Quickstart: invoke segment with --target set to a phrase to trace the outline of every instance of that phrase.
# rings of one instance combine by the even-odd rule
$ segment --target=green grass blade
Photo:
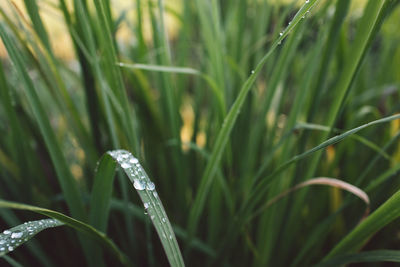
[[[114,158],[125,172],[139,195],[144,205],[145,210],[148,214],[156,230],[171,266],[184,266],[183,259],[173,230],[156,190],[153,182],[149,178],[137,159],[129,152],[125,150],[114,150],[107,153]]]
[[[109,204],[111,197],[112,193],[115,169],[116,165],[115,161],[109,156],[104,155],[100,161],[97,167],[92,191],[91,196],[90,204],[89,220],[90,224],[99,230],[105,232],[107,228],[107,224],[109,212]]]
[[[332,257],[357,251],[378,231],[391,222],[399,217],[400,217],[400,191],[398,191],[376,210],[362,222],[352,231],[342,239],[342,241],[337,244],[324,259],[325,260],[332,258]]]
[[[43,219],[41,220],[26,222],[25,223],[4,231],[0,235],[0,257],[10,252],[11,252],[19,246],[26,242],[32,238],[41,231],[46,229],[64,225],[64,223],[54,219]]]
[[[260,73],[263,67],[271,55],[284,39],[296,26],[306,14],[319,1],[315,0],[311,0],[304,4],[284,31],[280,33],[280,35],[277,40],[273,43],[270,49],[258,64],[250,76],[243,85],[237,97],[225,119],[221,129],[219,132],[213,149],[211,155],[201,179],[193,205],[189,215],[188,226],[189,231],[193,236],[195,233],[209,190],[218,168],[223,153],[229,138],[231,132],[245,100],[257,77]]]
[[[367,251],[354,254],[339,256],[335,257],[330,260],[326,261],[326,262],[315,265],[315,267],[341,266],[346,264],[355,263],[378,262],[400,262],[400,251],[394,250],[377,250],[375,251]]]
[[[18,203],[8,201],[0,200],[0,208],[6,208],[31,211],[40,214],[50,217],[59,221],[66,225],[71,227],[78,231],[88,235],[90,237],[97,242],[102,245],[115,255],[118,260],[124,265],[129,265],[129,262],[126,256],[119,249],[114,243],[113,241],[108,238],[105,234],[97,230],[93,227],[87,224],[58,212],[51,210],[34,206]]]
[[[53,130],[51,127],[43,106],[36,92],[36,90],[31,79],[28,74],[21,56],[17,50],[16,45],[6,32],[3,25],[0,25],[0,35],[19,75],[25,87],[25,91],[30,105],[46,144],[56,170],[58,179],[69,207],[73,216],[80,219],[86,218],[81,197],[75,180],[73,179]]]
[[[353,134],[361,130],[371,126],[395,120],[400,118],[400,115],[395,115],[387,117],[381,119],[370,122],[350,130],[331,138],[312,148],[303,153],[296,156],[282,164],[274,171],[268,176],[263,179],[255,186],[255,190],[250,198],[247,202],[247,204],[252,207],[261,199],[268,189],[271,182],[277,175],[283,171],[289,166],[294,163],[305,158],[318,151],[328,146],[339,142]],[[243,207],[247,206],[245,204]]]

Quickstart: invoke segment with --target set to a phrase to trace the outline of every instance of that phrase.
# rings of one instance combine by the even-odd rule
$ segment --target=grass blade
[[[41,220],[26,222],[25,223],[4,231],[0,235],[0,257],[10,252],[11,252],[19,246],[26,242],[32,238],[41,231],[46,229],[64,225],[64,223],[54,219],[43,219]]]
[[[335,257],[330,260],[326,261],[326,262],[315,265],[315,267],[341,266],[347,264],[354,263],[377,262],[400,262],[400,251],[392,250],[377,250],[375,251],[367,251],[354,254],[344,255]]]
[[[26,210],[30,211],[50,217],[59,221],[66,225],[71,227],[78,231],[86,234],[99,243],[105,247],[112,253],[113,253],[120,262],[124,265],[129,265],[129,262],[126,256],[119,249],[114,243],[113,241],[108,238],[105,234],[97,230],[93,227],[87,224],[58,212],[51,210],[34,206],[13,202],[8,201],[0,200],[0,208],[8,208],[22,210]]]
[[[339,243],[337,244],[325,258],[324,260],[327,260],[331,258],[342,254],[346,254],[357,251],[359,249],[379,230],[394,220],[400,217],[400,191],[398,191],[361,223],[352,231]]]
[[[249,92],[266,62],[278,46],[283,40],[296,26],[306,14],[319,1],[315,0],[311,0],[306,2],[296,14],[292,21],[281,34],[258,64],[250,76],[243,85],[238,95],[229,112],[225,118],[222,127],[217,136],[216,142],[201,179],[193,205],[189,215],[188,224],[189,233],[194,236],[196,230],[209,190],[218,168],[223,153],[234,125],[239,114],[242,106]]]
[[[149,178],[137,159],[129,152],[125,150],[116,150],[108,152],[108,154],[113,157],[124,170],[140,197],[144,205],[145,210],[148,214],[156,230],[171,266],[184,266],[183,259],[173,230],[156,190],[153,182]]]

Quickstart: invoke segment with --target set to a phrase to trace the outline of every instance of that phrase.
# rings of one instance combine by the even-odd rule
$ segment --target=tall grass
[[[96,266],[130,265],[155,266],[170,264],[174,266],[305,266],[316,264],[328,266],[353,262],[399,261],[396,222],[400,214],[399,206],[400,134],[399,96],[400,36],[398,32],[399,0],[275,1],[262,0],[214,1],[133,1],[119,14],[112,1],[104,0],[13,1],[5,0],[0,5],[0,36],[6,52],[0,64],[0,222],[2,229],[24,229],[24,222],[50,217],[67,226],[44,231],[0,259],[14,266],[69,266],[73,264]],[[372,213],[360,223],[365,207],[363,202],[336,187],[303,187],[312,177],[334,177],[367,192]],[[133,183],[133,188],[120,169],[113,177],[116,165],[105,152],[125,149],[137,157],[144,167],[130,171],[119,162]],[[62,43],[56,39],[45,19],[49,14],[60,20],[73,47],[73,59],[64,59],[59,53]],[[154,195],[134,179],[141,173],[150,187],[156,186],[158,194]],[[119,37],[128,32],[128,42]],[[13,241],[6,233],[3,240]],[[116,152],[108,152],[117,159]]]

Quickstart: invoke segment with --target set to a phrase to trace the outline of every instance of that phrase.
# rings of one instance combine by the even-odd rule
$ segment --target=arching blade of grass
[[[155,185],[149,178],[137,159],[129,152],[125,150],[116,150],[108,152],[108,154],[113,157],[124,170],[140,197],[144,205],[145,212],[149,215],[152,222],[156,230],[166,254],[169,262],[173,267],[178,266],[184,266],[183,259],[174,232],[155,188]]]
[[[25,223],[4,231],[0,235],[0,257],[12,251],[16,248],[29,240],[44,229],[51,228],[64,225],[64,223],[54,219],[43,219],[41,220],[26,222]]]
[[[267,191],[271,182],[277,175],[283,171],[292,164],[307,157],[320,150],[330,145],[337,143],[355,133],[370,126],[388,122],[393,120],[400,119],[400,115],[394,115],[370,122],[355,128],[333,137],[301,154],[296,156],[282,164],[274,171],[268,176],[263,179],[255,186],[255,190],[252,195],[249,199],[246,204],[243,205],[243,211],[250,207],[254,207],[259,201],[262,197]]]
[[[376,262],[400,262],[400,251],[394,250],[377,250],[375,251],[368,251],[352,254],[340,256],[335,257],[330,260],[326,261],[326,262],[315,265],[315,267],[341,266],[347,264],[353,263]]]
[[[361,223],[352,231],[339,243],[332,249],[330,253],[326,256],[324,260],[332,259],[332,257],[357,251],[379,230],[394,220],[400,217],[400,191],[398,191]]]
[[[271,199],[264,205],[254,212],[253,216],[249,218],[249,220],[261,213],[276,202],[288,195],[304,187],[312,185],[325,185],[342,189],[351,193],[359,198],[364,201],[367,207],[366,208],[365,216],[368,215],[370,202],[368,195],[364,191],[357,187],[341,180],[333,178],[321,177],[313,178],[299,184],[279,194]]]
[[[296,26],[306,14],[319,0],[311,0],[306,2],[296,14],[292,21],[273,44],[267,53],[260,61],[250,76],[242,86],[237,97],[225,119],[221,129],[218,134],[212,153],[201,179],[199,187],[190,213],[188,222],[189,236],[195,234],[196,230],[209,190],[218,168],[223,153],[229,138],[230,134],[246,98],[249,92],[265,64],[271,55],[283,40]]]
[[[115,255],[118,260],[124,265],[129,265],[129,262],[126,256],[119,249],[114,243],[114,242],[107,237],[104,233],[97,230],[92,226],[58,212],[51,210],[34,206],[12,202],[8,201],[0,200],[0,208],[9,208],[13,209],[33,211],[33,212],[47,216],[57,220],[73,228],[78,231],[86,234],[109,250],[111,253]]]

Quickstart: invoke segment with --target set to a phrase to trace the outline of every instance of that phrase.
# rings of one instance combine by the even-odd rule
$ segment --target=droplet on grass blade
[[[0,256],[12,251],[19,246],[27,241],[32,237],[41,231],[48,228],[59,226],[63,225],[63,223],[57,220],[51,219],[42,219],[44,220],[26,222],[22,224],[7,230],[3,231],[0,235]]]

